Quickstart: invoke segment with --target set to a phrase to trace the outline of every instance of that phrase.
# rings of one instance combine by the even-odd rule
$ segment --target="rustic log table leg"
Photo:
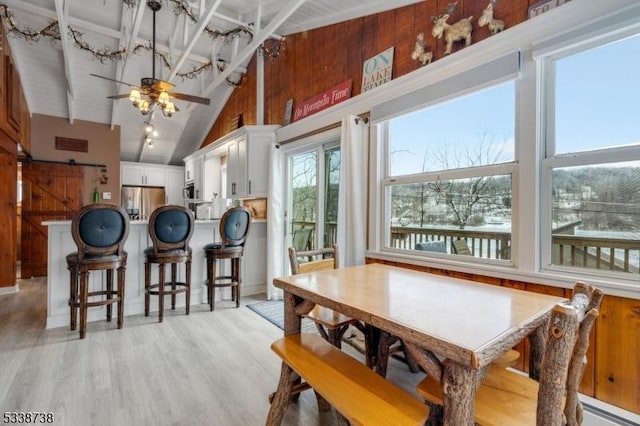
[[[281,374],[277,390],[274,396],[268,415],[266,423],[267,426],[275,426],[280,425],[284,416],[290,400],[295,382],[300,378],[287,364],[282,362]]]
[[[540,376],[540,372],[542,364],[542,358],[545,351],[546,341],[547,322],[546,322],[534,330],[529,336],[530,349],[529,366],[529,377],[539,382]]]
[[[474,426],[474,403],[476,391],[476,370],[449,360],[445,360],[444,365],[443,380],[442,384],[443,388],[444,404],[444,426]]]

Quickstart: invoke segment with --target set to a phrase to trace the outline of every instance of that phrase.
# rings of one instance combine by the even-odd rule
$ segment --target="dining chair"
[[[335,311],[317,304],[305,317],[313,321],[322,337],[337,348],[341,348],[342,339],[349,326],[353,325],[364,332],[364,326],[357,320]],[[292,275],[329,269],[337,269],[339,265],[337,244],[333,244],[332,247],[323,248],[314,250],[304,250],[300,251],[293,247],[289,247],[289,257]],[[299,259],[308,259],[308,261],[300,262]]]
[[[239,206],[227,210],[223,215],[220,221],[220,231],[221,241],[206,245],[204,249],[207,262],[207,296],[211,311],[215,310],[215,288],[231,287],[231,293],[232,301],[235,301],[236,308],[240,306],[240,295],[242,280],[242,262],[245,244],[251,228],[252,213],[247,207]],[[217,275],[217,260],[229,259],[231,264],[230,275]]]
[[[190,305],[190,291],[192,251],[189,245],[190,240],[194,230],[194,217],[192,211],[182,206],[176,205],[167,205],[156,208],[149,218],[148,232],[153,244],[145,250],[145,316],[149,316],[150,306],[150,295],[158,295],[158,321],[163,322],[164,302],[165,295],[171,295],[171,308],[175,309],[177,293],[185,293],[185,309],[188,316]],[[181,263],[185,263],[185,282],[178,282],[177,273],[177,266]],[[158,264],[158,283],[151,284],[151,264]],[[170,282],[165,280],[165,265],[171,265]]]
[[[73,239],[77,247],[77,251],[66,256],[67,268],[70,272],[70,297],[68,303],[70,307],[70,328],[74,331],[77,327],[77,315],[79,309],[80,317],[80,338],[84,339],[86,335],[87,315],[87,307],[106,306],[106,321],[112,321],[112,305],[117,302],[117,329],[123,328],[123,320],[125,284],[125,272],[127,257],[124,245],[129,233],[129,219],[125,210],[118,206],[106,204],[91,204],[83,208],[72,217],[71,231]],[[106,289],[89,291],[89,271],[106,270]],[[117,288],[113,288],[113,270],[117,270]],[[89,300],[101,295],[106,298],[99,300]]]
[[[364,347],[365,361],[368,367],[375,369],[381,376],[386,377],[388,357],[397,352],[403,351],[405,360],[412,372],[419,372],[419,367],[404,349],[401,341],[396,337],[373,328],[360,321],[320,305],[316,305],[305,317],[314,322],[321,336],[336,347],[341,348],[344,335],[351,325],[360,331],[364,337]],[[330,247],[313,250],[300,251],[293,247],[289,247],[289,256],[292,275],[321,270],[339,268],[338,251],[338,246],[334,244]],[[375,341],[379,343],[376,345],[371,343]]]
[[[585,366],[590,332],[598,313],[603,294],[599,289],[579,282],[574,286],[572,301],[559,304],[552,310],[548,324],[547,338],[539,382],[517,372],[491,365],[476,393],[475,404],[475,423],[482,425],[505,425],[534,424],[548,426],[562,425],[565,418],[568,425],[582,425],[583,409],[577,395]],[[429,424],[439,424],[442,416],[443,393],[438,379],[428,376],[417,385],[417,392],[423,397],[431,408]]]

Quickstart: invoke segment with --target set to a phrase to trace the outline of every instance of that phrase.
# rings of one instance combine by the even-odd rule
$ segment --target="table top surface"
[[[445,346],[450,345],[477,354],[501,339],[544,315],[564,298],[485,284],[380,264],[369,264],[360,266],[321,271],[273,279],[275,285],[301,297],[342,312],[374,325],[395,330],[398,326],[403,334],[418,344],[422,336]]]

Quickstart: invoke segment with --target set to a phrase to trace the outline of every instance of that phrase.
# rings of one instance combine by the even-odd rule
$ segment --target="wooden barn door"
[[[81,206],[84,173],[82,167],[59,164],[41,163],[23,163],[22,170],[22,187],[23,197],[22,201],[21,248],[21,277],[26,278],[33,276],[45,276],[47,272],[47,227],[42,225],[42,221],[59,220],[70,220],[74,212],[79,210]]]

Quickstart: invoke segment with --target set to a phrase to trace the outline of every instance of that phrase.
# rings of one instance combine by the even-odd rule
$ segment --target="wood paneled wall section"
[[[0,287],[4,287],[13,286],[16,282],[17,236],[17,212],[16,208],[17,192],[17,163],[15,154],[0,149]],[[7,136],[0,132],[0,138],[7,138]]]
[[[346,80],[353,80],[352,98],[360,94],[363,62],[390,47],[395,46],[393,72],[393,79],[419,69],[420,64],[411,58],[417,34],[423,32],[428,49],[434,53],[434,61],[442,57],[445,47],[443,39],[436,40],[431,36],[432,16],[443,14],[451,0],[436,0],[421,2],[405,7],[287,36],[284,51],[279,57],[265,60],[265,111],[264,124],[283,124],[287,99],[294,99],[294,106]],[[239,114],[243,114],[244,125],[256,124],[256,70],[254,57],[250,64],[242,86],[235,90],[202,144],[204,146],[229,133],[228,122]],[[477,21],[489,0],[458,0],[458,5],[447,22],[453,23],[464,17],[474,16],[472,42],[476,43],[490,36],[489,28],[477,26]],[[528,6],[538,0],[509,0],[496,3],[494,16],[504,21],[506,30],[526,20]],[[463,43],[457,41],[453,48],[453,53],[463,48]]]
[[[22,130],[29,127],[29,116],[20,83],[18,72],[11,59],[9,47],[2,26],[0,26],[0,190],[0,287],[10,287],[16,285],[17,243],[17,166],[18,144],[21,143],[24,151],[28,152],[30,144],[30,134]]]
[[[584,394],[633,412],[640,414],[640,300],[607,295],[603,300],[598,318],[590,337],[590,344],[587,355],[588,360],[580,390]],[[466,273],[374,259],[367,259],[367,263],[382,263],[425,272],[529,291],[571,298],[571,289],[567,289]],[[527,356],[521,358],[517,367],[525,371],[528,364]],[[529,354],[526,341],[515,347],[523,354]]]

